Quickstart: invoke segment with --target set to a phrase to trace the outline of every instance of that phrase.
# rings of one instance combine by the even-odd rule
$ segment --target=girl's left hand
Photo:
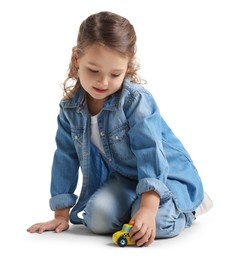
[[[130,222],[131,223],[135,223],[129,233],[130,237],[131,237],[131,241],[136,241],[136,245],[139,246],[149,246],[154,240],[156,236],[156,232],[155,215],[153,212],[149,211],[146,209],[139,209],[136,213],[132,218]]]

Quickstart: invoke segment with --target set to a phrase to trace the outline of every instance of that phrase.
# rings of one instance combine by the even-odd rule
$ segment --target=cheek
[[[85,86],[89,85],[89,79],[87,75],[81,72],[80,71],[79,76],[80,82],[83,87],[87,87]]]
[[[84,70],[80,70],[79,75],[79,76],[81,83],[83,82],[87,82],[94,81],[95,79],[95,75],[94,75],[90,73],[88,72],[90,71]]]
[[[123,76],[122,78],[120,78],[116,80],[115,81],[114,83],[113,81],[112,87],[113,89],[118,90],[121,88],[124,78]]]
[[[121,86],[125,78],[125,75],[121,76],[121,77],[117,79],[117,85]]]

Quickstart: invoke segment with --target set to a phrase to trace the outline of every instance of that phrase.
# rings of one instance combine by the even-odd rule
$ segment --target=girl
[[[201,180],[189,154],[161,116],[157,105],[153,97],[142,85],[137,73],[139,66],[135,60],[136,46],[136,36],[134,28],[127,19],[111,12],[100,12],[90,16],[81,24],[76,45],[73,49],[68,76],[64,83],[64,97],[60,103],[60,111],[58,117],[58,127],[56,135],[56,150],[54,156],[52,168],[50,208],[55,212],[54,219],[44,223],[37,223],[26,230],[31,233],[52,230],[56,232],[61,232],[69,228],[69,221],[74,224],[83,224],[93,232],[99,234],[110,234],[120,229],[125,222],[134,221],[134,226],[130,232],[131,240],[136,242],[137,246],[148,246],[157,238],[167,238],[176,236],[185,228],[191,226],[197,215],[207,212],[212,206],[211,200],[204,192]],[[80,169],[83,175],[83,184],[79,198],[74,194],[78,180]],[[82,219],[78,214],[82,211]]]

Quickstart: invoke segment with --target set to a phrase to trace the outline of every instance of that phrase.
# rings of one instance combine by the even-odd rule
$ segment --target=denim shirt
[[[52,210],[61,209],[67,207],[73,207],[70,214],[70,221],[75,224],[83,223],[77,214],[83,210],[91,195],[105,183],[111,174],[120,174],[137,182],[136,193],[138,197],[144,192],[151,190],[156,191],[160,197],[160,206],[172,197],[178,209],[184,212],[191,212],[197,208],[203,199],[203,186],[199,175],[190,156],[180,141],[174,134],[160,114],[157,104],[153,97],[142,85],[131,83],[127,78],[123,83],[122,88],[111,96],[107,97],[98,118],[98,127],[105,154],[101,155],[97,148],[90,142],[91,128],[90,124],[91,118],[85,101],[86,93],[81,86],[69,100],[61,99],[56,138],[56,149],[54,155],[52,167],[50,206]],[[79,199],[75,193],[80,172],[82,175],[83,181]]]

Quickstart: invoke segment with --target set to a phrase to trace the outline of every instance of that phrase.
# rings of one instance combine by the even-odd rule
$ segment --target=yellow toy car
[[[133,226],[132,224],[124,224],[121,230],[118,231],[113,234],[112,237],[113,242],[121,247],[125,247],[127,245],[134,245],[137,243],[130,240],[129,232]]]

